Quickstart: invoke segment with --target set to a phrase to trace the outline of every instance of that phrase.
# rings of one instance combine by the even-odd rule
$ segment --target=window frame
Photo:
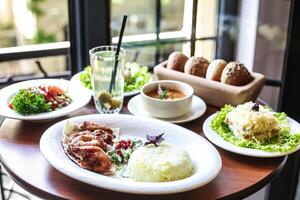
[[[298,121],[300,121],[300,107],[296,105],[299,103],[300,94],[297,86],[300,86],[300,81],[299,76],[300,70],[299,66],[298,61],[300,54],[299,48],[300,42],[299,38],[300,30],[300,2],[295,0],[291,0],[291,7],[289,19],[288,33],[287,38],[287,42],[285,51],[283,71],[282,76],[282,81],[280,90],[280,94],[278,110],[286,112],[288,116],[289,116]],[[300,185],[299,171],[300,165],[300,151],[294,153],[287,156],[286,162],[280,174],[271,182],[267,199],[272,200],[279,200],[284,199],[291,200],[296,198],[297,185]]]
[[[69,67],[69,62],[68,57],[70,46],[70,41],[65,41],[63,42],[58,42],[41,44],[29,45],[13,47],[4,48],[0,48],[0,62],[5,62],[26,59],[36,59],[36,63],[38,62],[38,58],[40,58],[52,56],[56,56],[67,55],[66,63],[67,67],[67,70],[51,74],[46,73],[42,66],[40,61],[38,67],[42,73],[41,75],[32,74],[26,75],[21,75],[15,76],[7,75],[0,79],[0,88],[5,86],[11,84],[22,81],[43,78],[64,78],[69,79],[71,74]]]
[[[70,47],[70,42],[68,41],[64,41],[62,42],[47,43],[41,44],[27,45],[21,46],[2,48],[0,48],[0,62],[10,61],[14,60],[27,59],[37,58],[50,56],[67,55]]]
[[[108,0],[101,1],[97,0],[90,0],[86,1],[78,0],[68,0],[69,14],[69,34],[71,46],[70,51],[70,55],[71,71],[72,75],[73,75],[81,71],[83,67],[89,64],[89,55],[88,50],[94,47],[104,45],[110,45],[110,29],[109,25],[110,21],[110,1]]]
[[[114,44],[117,37],[111,41],[110,20],[111,0],[105,0],[101,1],[97,0],[82,1],[80,0],[68,0],[69,24],[69,31],[67,35],[69,41],[45,44],[38,44],[26,47],[18,47],[4,48],[0,49],[0,62],[24,59],[30,59],[50,56],[67,55],[67,70],[60,73],[56,73],[55,76],[48,76],[51,78],[67,78],[81,71],[83,67],[89,64],[89,59],[88,50],[96,46]],[[133,36],[125,36],[123,40],[126,42],[123,45],[126,48],[142,47],[156,45],[155,61],[154,66],[160,62],[160,48],[166,44],[172,44],[190,42],[191,53],[190,56],[194,56],[196,41],[206,41],[211,40],[215,41],[216,46],[215,57],[227,60],[233,60],[234,57],[233,52],[234,43],[227,37],[226,31],[220,32],[219,27],[226,22],[220,16],[230,15],[234,16],[238,15],[238,7],[235,0],[217,1],[218,6],[217,13],[216,31],[217,35],[210,37],[196,37],[196,27],[198,0],[193,0],[192,11],[192,24],[190,33],[190,37],[186,37],[186,34],[179,31],[171,32],[174,35],[168,36],[170,32],[160,32],[161,4],[161,0],[156,0],[156,33],[148,35],[144,34]],[[27,79],[35,79],[37,76],[27,76],[22,79],[18,78],[10,77],[0,81],[0,85],[12,83]],[[277,80],[267,79],[266,85],[280,87],[283,83]],[[126,41],[126,37],[130,37],[141,38],[138,40]]]
[[[192,4],[191,23],[191,30],[188,31],[188,33],[181,31],[161,32],[161,0],[155,0],[156,4],[155,17],[156,26],[155,29],[155,33],[140,34],[127,36],[123,36],[123,47],[128,48],[143,47],[154,46],[156,47],[155,60],[153,67],[161,62],[161,50],[162,46],[166,44],[170,44],[183,43],[190,42],[190,56],[195,56],[195,51],[196,41],[214,41],[216,45],[216,49],[217,49],[218,36],[218,32],[216,31],[216,36],[204,37],[196,37],[196,31],[198,0],[194,0],[191,2],[187,2]],[[112,37],[112,44],[117,44],[118,37]],[[218,16],[215,27],[217,31],[219,17]],[[217,13],[219,13],[219,6],[218,7]],[[219,5],[220,0],[216,3]],[[216,55],[216,50],[215,52]]]

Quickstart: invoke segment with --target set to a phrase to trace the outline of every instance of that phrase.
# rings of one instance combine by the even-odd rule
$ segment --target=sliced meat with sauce
[[[113,145],[113,141],[114,137],[112,129],[101,125],[89,122],[83,122],[82,124],[78,125],[74,133],[69,134],[68,139],[63,141],[69,141],[63,145],[66,152],[69,157],[81,167],[98,173],[106,173],[110,171],[112,167],[112,162],[108,155],[105,152],[109,146]]]

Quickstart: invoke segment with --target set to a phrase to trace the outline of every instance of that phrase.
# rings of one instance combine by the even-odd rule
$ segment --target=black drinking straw
[[[110,94],[112,92],[112,88],[113,88],[115,84],[116,72],[117,72],[118,60],[120,49],[122,42],[123,35],[126,24],[127,19],[127,15],[124,15],[123,18],[122,24],[119,36],[119,38],[116,51],[115,59],[115,63],[114,68],[112,72],[110,84],[109,89]]]

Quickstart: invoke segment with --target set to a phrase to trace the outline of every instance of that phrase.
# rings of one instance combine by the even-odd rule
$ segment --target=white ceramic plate
[[[82,86],[88,91],[89,91],[92,96],[93,96],[93,91],[89,89],[84,87],[82,84],[80,80],[80,74],[85,72],[82,72],[84,71],[80,72],[74,75],[71,79],[71,83],[76,85],[80,85]],[[140,90],[133,90],[135,91],[128,92],[124,92],[124,96],[126,97],[135,95],[140,93]]]
[[[231,152],[243,155],[255,157],[278,157],[287,155],[292,153],[300,149],[300,145],[295,149],[293,151],[287,152],[268,152],[260,150],[241,147],[230,143],[225,140],[216,132],[211,128],[210,123],[211,125],[211,121],[216,115],[216,113],[206,119],[203,125],[203,131],[206,137],[213,143],[221,148]],[[288,122],[289,122],[291,128],[291,132],[299,132],[300,130],[300,124],[294,120],[290,118],[288,118]]]
[[[157,118],[153,117],[143,108],[141,100],[141,95],[138,95],[134,97],[129,100],[127,107],[130,113],[134,115],[150,118],[153,118],[161,120],[172,123],[176,123],[178,124],[183,123],[194,120],[202,116],[205,112],[207,107],[206,106],[205,102],[199,97],[194,95],[192,101],[191,111],[187,114],[183,116],[176,118],[168,118],[170,119],[164,118]]]
[[[6,87],[0,90],[0,115],[10,118],[23,120],[34,121],[42,121],[51,119],[63,116],[75,111],[83,107],[89,103],[91,97],[88,91],[84,87],[80,86],[75,86],[71,87],[70,81],[65,80],[61,79],[38,79],[36,80],[32,80],[20,82]],[[25,89],[29,87],[35,86],[39,86],[42,85],[53,85],[58,86],[62,89],[68,91],[68,94],[72,101],[70,105],[54,111],[37,114],[27,115],[21,115],[16,112],[8,107],[9,103],[15,94],[21,89]]]
[[[80,80],[80,74],[84,73],[84,71],[83,71],[81,72],[80,72],[76,74],[73,76],[72,75],[71,81],[70,79],[72,85],[81,86],[87,91],[88,91],[91,96],[93,96],[93,91],[83,86]]]
[[[164,133],[165,141],[171,144],[180,146],[188,152],[194,164],[195,170],[193,175],[184,179],[176,181],[155,183],[139,182],[131,180],[112,177],[99,174],[81,168],[69,159],[64,152],[61,143],[63,136],[63,130],[66,120],[57,123],[50,127],[42,136],[40,142],[40,148],[42,153],[52,166],[61,172],[75,179],[94,186],[121,192],[143,194],[166,194],[183,192],[197,188],[208,183],[216,177],[220,171],[222,163],[221,158],[217,150],[206,140],[202,137],[191,131],[176,125],[152,119],[147,119],[130,115],[124,115],[120,114],[108,115],[95,114],[82,116],[69,119],[74,122],[79,123],[85,121],[90,121],[103,124],[113,128],[120,128],[120,139],[135,138],[144,140],[147,134],[157,134]]]

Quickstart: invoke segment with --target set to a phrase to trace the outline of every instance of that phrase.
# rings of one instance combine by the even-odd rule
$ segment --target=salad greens
[[[62,108],[69,105],[72,101],[70,97],[68,97],[62,89],[56,86],[44,86],[42,85],[37,87],[30,87],[26,89],[22,89],[18,91],[16,95],[13,97],[8,105],[9,108],[23,115],[35,114],[39,113],[48,112]]]
[[[131,63],[129,62],[125,64],[125,69],[124,73],[125,77],[124,91],[126,92],[130,92],[135,90],[139,90],[140,88],[151,80],[151,75],[148,71],[148,67],[146,66],[141,66],[137,63],[135,62]],[[91,80],[91,68],[90,66],[86,66],[83,73],[81,73],[79,78],[83,85],[84,86],[89,89],[92,89]]]
[[[115,148],[113,148],[107,152],[108,154],[116,165],[119,170],[120,167],[121,169],[123,165],[127,164],[128,161],[132,153],[143,144],[141,140],[133,140],[129,139],[127,140],[122,140],[118,141],[114,147]]]
[[[300,143],[300,133],[291,133],[289,125],[287,120],[287,116],[284,112],[278,113],[273,114],[279,121],[281,129],[278,135],[274,136],[268,140],[262,141],[251,139],[253,140],[248,140],[237,138],[225,122],[226,115],[235,108],[230,105],[225,105],[217,114],[212,120],[211,125],[212,129],[218,133],[222,138],[231,143],[235,145],[248,148],[261,150],[271,152],[287,152],[292,150],[296,148]]]
[[[81,83],[82,81],[83,86],[89,89],[92,89],[91,80],[91,68],[90,66],[86,66],[83,73],[80,74],[80,78],[79,76]]]
[[[12,101],[13,109],[17,112],[23,115],[35,114],[44,112],[48,112],[51,111],[51,105],[48,104],[45,99],[43,94],[39,93],[37,93],[31,90],[21,89],[14,97]]]
[[[148,67],[146,66],[141,66],[137,63],[136,62],[130,63],[129,62],[125,64],[125,70],[124,75],[125,73],[125,78],[124,91],[127,92],[128,92],[140,89],[142,86],[149,82],[151,78],[151,74],[148,71]]]

